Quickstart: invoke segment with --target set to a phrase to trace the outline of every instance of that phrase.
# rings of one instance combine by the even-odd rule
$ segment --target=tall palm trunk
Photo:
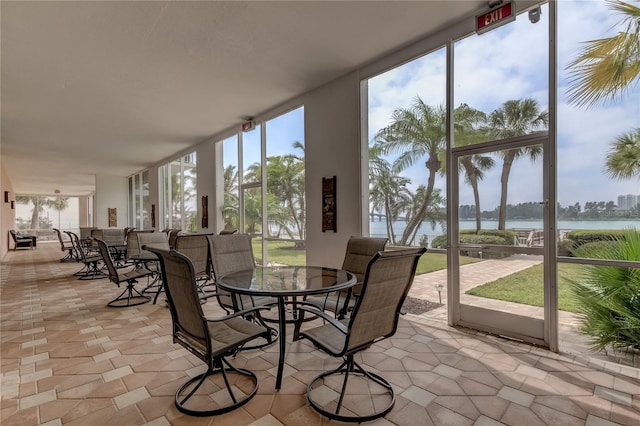
[[[441,161],[436,157],[430,157],[426,164],[426,166],[429,172],[428,182],[424,199],[418,210],[416,212],[409,220],[401,238],[400,245],[409,245],[413,236],[422,222],[426,217],[427,209],[431,202],[432,195],[437,171],[441,168]]]
[[[504,157],[502,170],[501,177],[501,196],[499,209],[498,228],[500,230],[504,230],[506,226],[507,202],[507,198],[508,182],[511,168],[514,160],[519,150],[517,149],[511,149],[506,152]]]
[[[396,241],[395,240],[395,236],[393,230],[393,223],[392,225],[393,220],[392,211],[389,198],[385,196],[385,204],[386,226],[387,234],[391,241],[391,245],[395,245]]]
[[[465,157],[460,160],[465,170],[468,181],[472,188],[474,197],[475,209],[476,228],[476,232],[480,231],[481,227],[481,211],[479,194],[478,183],[478,178],[476,172],[472,163],[470,157]]]
[[[473,191],[474,197],[475,206],[476,226],[476,233],[481,230],[481,211],[479,193],[477,179],[473,178],[470,182]]]

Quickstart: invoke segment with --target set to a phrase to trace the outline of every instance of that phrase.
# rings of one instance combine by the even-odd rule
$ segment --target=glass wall
[[[446,61],[445,48],[440,48],[424,56],[372,78],[367,81],[368,100],[369,182],[369,232],[372,237],[389,237],[389,243],[395,245],[430,245],[436,236],[443,234],[446,228],[446,180],[443,174],[446,145],[445,99],[446,95]]]
[[[640,97],[640,85],[622,81],[617,91],[607,87],[603,97],[588,96],[588,92],[581,91],[588,79],[582,71],[587,62],[598,63],[587,56],[584,61],[580,61],[591,40],[606,39],[621,46],[627,37],[633,35],[633,27],[629,27],[628,15],[615,11],[603,1],[585,3],[580,1],[558,1],[558,166],[558,227],[560,234],[559,254],[567,256],[574,247],[585,242],[585,234],[590,233],[592,238],[602,239],[628,228],[640,229]],[[616,76],[600,76],[611,81]],[[593,256],[583,251],[580,256]],[[635,43],[636,56],[638,51],[636,38]]]
[[[79,234],[80,222],[79,211],[80,201],[79,197],[54,197],[34,195],[21,195],[17,194],[15,202],[16,228],[17,232],[26,234],[37,235],[39,240],[57,240],[57,237],[52,230],[54,227],[63,231],[71,231]]]
[[[148,170],[129,177],[129,226],[138,229],[148,229],[152,228],[151,221],[151,210],[149,190],[149,172]]]
[[[164,229],[178,229],[188,232],[197,232],[197,187],[196,152],[183,156],[165,165],[160,168],[160,173],[162,184],[162,206],[163,210],[161,228]]]
[[[365,81],[368,99],[369,194],[370,236],[386,236],[395,244],[428,244],[433,248],[449,248],[448,290],[463,299],[450,301],[449,322],[478,323],[480,316],[489,320],[491,331],[511,327],[514,318],[503,315],[507,312],[536,320],[525,324],[519,336],[533,336],[556,349],[556,329],[573,323],[584,326],[569,333],[598,329],[580,314],[592,310],[594,319],[613,294],[628,291],[618,286],[638,285],[632,278],[639,261],[637,248],[640,243],[640,88],[637,69],[638,37],[637,6],[622,7],[616,2],[568,0],[529,6],[514,21],[483,34],[451,34],[450,70],[446,70],[444,47]],[[492,262],[502,274],[489,280],[460,265],[465,263]],[[622,318],[626,308],[619,303],[615,312],[612,300],[606,311],[607,318]],[[448,222],[437,229],[445,201],[449,203]],[[445,200],[445,176],[449,176],[449,200]],[[425,270],[445,268],[431,260]],[[445,88],[452,103],[445,109]],[[448,111],[452,119],[451,126],[445,124]],[[450,86],[446,86],[447,71],[452,78]]]
[[[306,263],[306,229],[304,161],[304,109],[300,107],[273,119],[258,123],[254,130],[236,134],[222,141],[222,166],[224,170],[224,203],[219,208],[222,214],[225,229],[236,229],[252,236],[255,257],[259,263],[302,264]]]

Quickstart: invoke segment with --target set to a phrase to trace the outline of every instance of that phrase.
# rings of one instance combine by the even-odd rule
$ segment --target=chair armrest
[[[327,314],[323,311],[316,308],[318,307],[311,308],[303,306],[301,306],[297,309],[300,311],[308,312],[314,315],[318,316],[322,318],[328,322],[342,333],[347,335],[348,331],[347,326],[334,317]]]
[[[263,306],[259,306],[239,311],[230,314],[223,317],[213,318],[205,318],[206,321],[211,322],[221,322],[233,317],[244,316],[251,313],[256,312],[263,310],[270,310],[272,306],[261,305]]]

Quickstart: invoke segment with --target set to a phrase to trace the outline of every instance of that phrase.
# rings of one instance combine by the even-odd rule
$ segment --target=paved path
[[[460,270],[461,282],[461,302],[467,304],[505,312],[511,312],[530,317],[544,319],[544,308],[469,295],[464,294],[467,290],[512,274],[542,263],[542,256],[520,255],[513,255],[504,259],[491,259],[461,266]],[[579,332],[579,315],[570,312],[559,311],[559,337],[560,353],[573,355],[595,365],[607,364],[609,369],[619,371],[620,365],[628,365],[640,368],[640,358],[631,354],[618,352],[598,353],[591,351],[588,337]],[[439,303],[439,296],[435,284],[442,284],[441,299],[443,306],[417,316],[424,319],[448,322],[447,309],[447,269],[416,276],[408,296]]]
[[[461,300],[467,303],[479,303],[491,309],[495,305],[502,305],[506,302],[472,296],[464,294],[467,290],[526,269],[542,262],[542,256],[514,255],[504,259],[490,259],[461,266],[460,270],[461,294]],[[447,302],[447,269],[416,276],[409,295],[416,298],[429,300],[433,302],[439,302],[439,295],[435,285],[442,284],[441,301],[445,306]],[[431,315],[446,320],[446,308],[433,311]],[[440,311],[444,311],[443,316]],[[522,305],[514,304],[519,307]]]

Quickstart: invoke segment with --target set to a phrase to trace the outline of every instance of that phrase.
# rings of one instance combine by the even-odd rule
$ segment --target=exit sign
[[[516,19],[514,2],[508,2],[486,12],[476,16],[476,33],[481,34],[488,31],[515,20]]]

